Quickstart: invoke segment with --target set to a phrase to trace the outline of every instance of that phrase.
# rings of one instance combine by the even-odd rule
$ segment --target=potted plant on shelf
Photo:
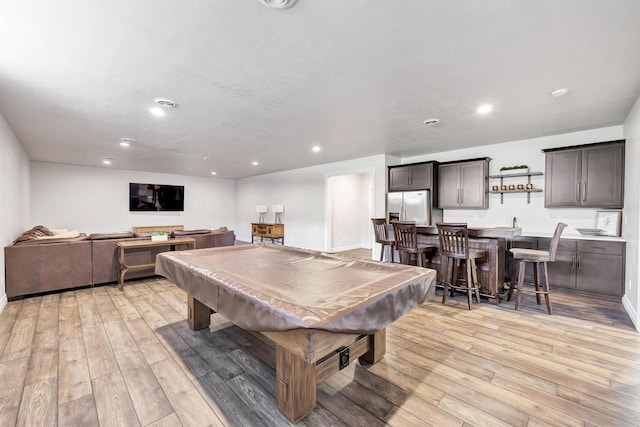
[[[164,241],[168,240],[168,232],[162,231],[155,231],[151,233],[151,240],[154,241]]]
[[[518,165],[514,166],[509,166],[501,167],[500,170],[501,175],[522,174],[527,174],[529,171],[529,167],[526,165]]]

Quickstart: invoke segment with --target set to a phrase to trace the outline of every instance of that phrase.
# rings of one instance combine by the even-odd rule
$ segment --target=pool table
[[[190,327],[195,330],[209,327],[211,313],[218,313],[244,329],[262,333],[276,344],[276,399],[279,409],[292,421],[296,422],[312,411],[316,403],[316,385],[358,358],[362,364],[375,363],[384,357],[386,345],[385,327],[434,294],[436,272],[430,269],[365,260],[277,245],[261,243],[248,245],[162,253],[156,257],[156,273],[165,277],[188,293],[188,319]]]

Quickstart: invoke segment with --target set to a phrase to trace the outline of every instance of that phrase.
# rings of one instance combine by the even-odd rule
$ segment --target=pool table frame
[[[340,358],[340,351],[349,348],[349,361],[359,358],[360,364],[373,364],[382,359],[386,351],[386,327],[369,335],[345,334],[313,329],[298,329],[281,332],[260,332],[276,344],[276,401],[279,409],[291,422],[296,422],[308,415],[316,405],[316,386],[341,369]],[[188,295],[188,322],[191,329],[196,330],[208,328],[210,324],[210,316],[214,311],[191,295]]]

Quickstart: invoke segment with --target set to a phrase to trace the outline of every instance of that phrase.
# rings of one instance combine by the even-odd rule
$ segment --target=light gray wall
[[[340,251],[359,248],[370,248],[371,223],[370,218],[371,207],[369,203],[371,192],[371,174],[350,174],[330,177],[328,181],[328,201],[330,205],[328,209],[331,213],[331,251]]]
[[[640,189],[637,185],[640,181],[640,99],[639,97],[624,124],[624,136],[626,140],[625,155],[625,215],[628,219],[627,223],[623,225],[623,236],[627,239],[626,252],[626,289],[623,304],[640,332],[640,297],[639,286],[640,280],[638,266],[639,256]]]
[[[5,120],[4,116],[0,114],[0,241],[0,248],[6,246],[28,227],[29,221],[29,173],[30,165],[28,157],[12,131]],[[0,312],[7,302],[5,289],[4,250],[0,250]]]
[[[61,228],[74,229],[85,233],[122,231],[131,230],[131,226],[156,225],[184,225],[186,229],[227,227],[234,229],[234,180],[207,178],[100,168],[84,167],[47,163],[31,162],[31,199],[30,220],[32,225],[41,224],[51,228]],[[129,182],[177,185],[185,185],[185,208],[183,212],[129,212]]]
[[[473,226],[510,226],[515,215],[524,232],[535,232],[552,233],[559,221],[569,224],[562,236],[578,235],[576,227],[594,228],[596,224],[596,209],[577,208],[573,209],[548,209],[544,207],[544,175],[531,178],[536,188],[542,188],[543,192],[531,193],[531,203],[527,204],[526,193],[504,194],[504,204],[500,204],[500,194],[489,194],[489,208],[482,210],[444,210],[444,221],[466,222]],[[547,148],[567,146],[623,139],[624,135],[622,125],[585,131],[569,133],[544,137],[476,147],[402,159],[402,163],[410,163],[429,160],[450,161],[483,157],[490,157],[490,175],[499,174],[500,167],[527,164],[531,171],[545,172],[545,156],[541,149]],[[512,178],[504,184],[526,184],[526,178]],[[499,179],[493,179],[489,181],[490,186],[499,184]]]
[[[236,180],[236,234],[240,240],[251,241],[250,224],[258,219],[255,209],[256,204],[265,204],[269,206],[276,204],[284,204],[285,212],[283,219],[285,226],[285,241],[287,245],[325,251],[331,228],[327,222],[330,215],[325,211],[327,192],[326,179],[331,176],[350,174],[372,173],[375,190],[373,196],[373,216],[384,216],[385,208],[386,174],[386,155],[378,155],[346,161],[332,163]],[[271,211],[267,216],[267,222],[274,221]]]

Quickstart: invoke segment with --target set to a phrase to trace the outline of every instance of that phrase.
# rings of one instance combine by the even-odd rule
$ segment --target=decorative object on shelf
[[[510,191],[515,190],[515,185],[511,184],[508,186],[508,188]]]
[[[526,185],[526,189],[533,189],[534,187],[535,186],[531,183],[527,183]]]
[[[517,188],[518,190],[522,190],[524,189],[524,185],[522,184],[517,184]]]
[[[507,189],[507,185],[501,185],[500,189],[504,191],[508,190]]]
[[[596,224],[596,228],[603,230],[599,233],[602,235],[613,236],[621,236],[621,211],[597,211]]]
[[[267,205],[256,205],[256,213],[259,213],[259,223],[264,223],[264,215],[268,212],[268,208]]]
[[[498,191],[500,187],[497,185],[493,185],[492,188],[493,191]]]
[[[518,165],[514,166],[509,166],[501,167],[500,170],[500,174],[503,175],[520,174],[524,174],[528,173],[529,169],[530,168],[526,165]]]
[[[542,176],[543,172],[530,172],[527,166],[524,165],[520,166],[516,166],[509,169],[515,171],[509,175],[489,175],[490,179],[500,179],[500,189],[499,191],[494,188],[497,186],[493,186],[494,190],[489,193],[499,193],[501,204],[504,202],[504,193],[512,192],[517,193],[522,192],[527,194],[527,203],[530,203],[530,193],[535,192],[542,192],[542,189],[535,188],[531,181],[531,176]],[[524,177],[527,177],[527,185],[519,184],[517,186],[517,190],[515,185],[505,185],[504,180],[520,177]],[[502,168],[501,171],[506,168]]]
[[[281,224],[282,222],[282,215],[284,212],[284,205],[280,204],[278,205],[272,205],[272,210],[275,214],[275,223],[277,224]]]
[[[576,228],[576,231],[583,235],[587,235],[594,236],[599,235],[605,230],[598,228]]]
[[[151,241],[164,241],[168,240],[169,233],[164,231],[155,231],[151,233]]]

